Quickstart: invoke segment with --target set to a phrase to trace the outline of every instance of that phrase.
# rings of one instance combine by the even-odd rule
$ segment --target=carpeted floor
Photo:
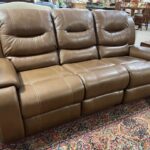
[[[105,110],[95,114],[89,116],[83,117],[77,120],[63,125],[49,130],[41,133],[34,136],[29,137],[23,140],[7,145],[0,144],[0,149],[7,150],[150,150],[150,99],[142,100],[136,103],[120,105],[110,109]]]

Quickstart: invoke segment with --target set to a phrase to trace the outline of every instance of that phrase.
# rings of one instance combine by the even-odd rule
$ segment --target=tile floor
[[[141,45],[139,44],[143,41],[150,41],[150,26],[149,29],[146,31],[144,28],[144,26],[141,32],[141,30],[136,30],[136,37],[135,44],[137,45]]]

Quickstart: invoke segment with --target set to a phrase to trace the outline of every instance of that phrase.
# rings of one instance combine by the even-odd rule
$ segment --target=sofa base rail
[[[129,89],[128,88],[125,92],[124,101],[122,102],[126,103],[142,99],[143,98],[149,97],[150,95],[150,84],[146,84],[148,85],[145,85]]]
[[[30,118],[26,119],[25,122],[25,127],[26,135],[30,135],[37,132],[47,129],[50,129],[48,128],[53,127],[75,119],[80,117],[81,113],[81,105],[82,104],[79,103],[75,104],[68,106],[52,111],[50,111],[46,113]]]
[[[122,91],[118,91],[116,92],[112,92],[114,93],[107,94],[93,98],[86,100],[85,99],[82,103],[82,114],[87,115],[92,113],[97,112],[103,109],[105,109],[118,104],[122,104],[121,103],[123,99],[123,96],[124,92]]]

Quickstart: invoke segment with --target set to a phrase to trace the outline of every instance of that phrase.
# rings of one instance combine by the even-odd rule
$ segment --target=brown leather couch
[[[87,10],[65,9],[55,9],[52,13],[48,10],[36,9],[1,9],[0,12],[0,41],[1,45],[0,58],[0,140],[6,142],[18,139],[63,123],[81,116],[81,115],[88,114],[125,102],[134,101],[150,96],[150,50],[138,48],[134,46],[135,37],[134,24],[132,20],[124,12],[118,11],[95,11],[91,12]]]

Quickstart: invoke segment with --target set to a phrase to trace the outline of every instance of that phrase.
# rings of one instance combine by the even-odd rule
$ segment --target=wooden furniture
[[[134,15],[135,26],[136,25],[138,25],[139,28],[142,29],[142,25],[144,24],[146,28],[146,31],[148,29],[148,25],[150,20],[150,3],[147,3],[145,6],[145,7],[142,11],[141,13],[138,13]]]
[[[131,14],[131,13],[130,9],[129,12],[126,8],[125,10],[123,6],[122,8],[122,5],[127,3],[129,2],[125,2],[117,1],[115,4],[115,9],[118,10],[124,10],[126,13]]]
[[[87,9],[86,8],[86,3],[73,2],[72,4],[72,8]]]
[[[121,6],[122,10],[126,11],[124,10],[129,9],[131,10],[131,16],[134,16],[135,11],[138,10],[136,11],[142,10],[148,7],[146,6],[150,4],[148,3],[138,3],[140,4],[136,3],[130,3],[124,2],[124,4],[123,2]]]
[[[137,5],[126,3],[122,6],[121,5],[121,10],[122,8],[125,12],[126,9],[131,9],[131,16],[133,16],[136,26],[137,24],[139,28],[142,29],[142,26],[143,22],[146,28],[146,30],[148,29],[148,25],[150,18],[150,3],[145,4],[138,6],[138,3]],[[135,10],[138,10],[138,13],[135,13]]]
[[[115,5],[115,9],[117,10],[121,10],[121,2],[116,2]]]
[[[122,10],[126,11],[124,10],[129,9],[131,9],[131,16],[135,16],[134,15],[135,10],[142,10],[146,7],[138,7],[126,6],[121,6]]]
[[[88,3],[86,8],[90,10],[97,9],[111,10],[115,10],[115,6],[102,6],[90,4],[89,5]]]

